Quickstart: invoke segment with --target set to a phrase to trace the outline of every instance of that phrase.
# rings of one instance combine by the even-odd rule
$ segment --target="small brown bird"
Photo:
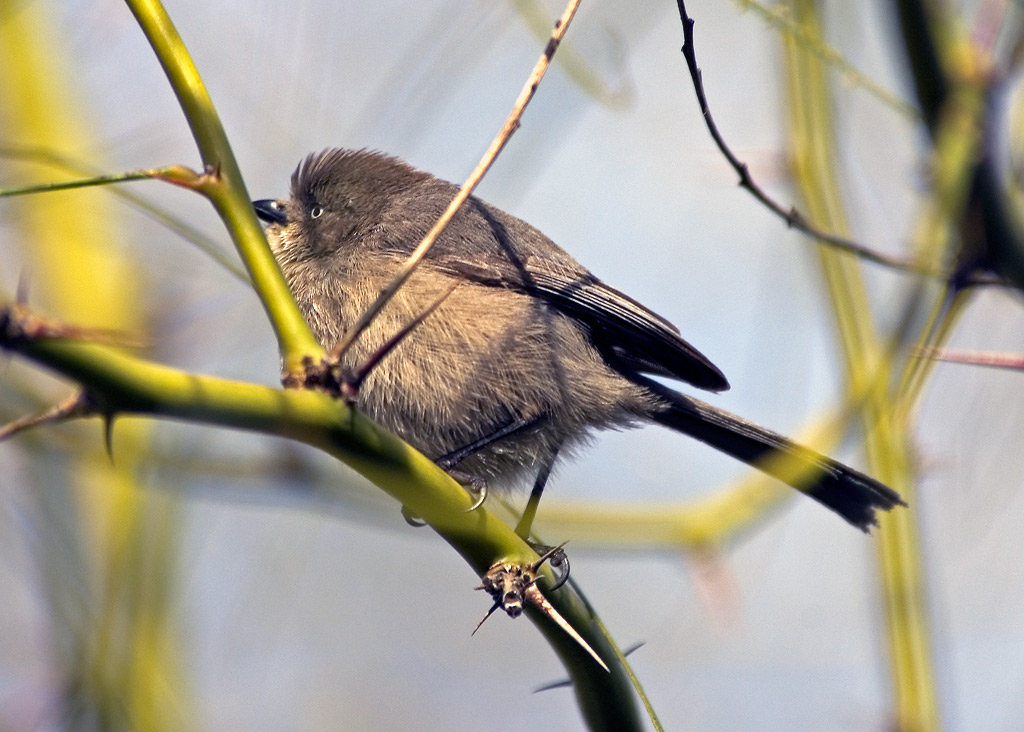
[[[533,481],[536,500],[557,457],[581,445],[593,430],[627,428],[653,422],[672,428],[790,483],[795,468],[807,470],[797,487],[864,531],[876,522],[875,511],[903,504],[898,494],[870,477],[749,421],[665,387],[647,375],[671,377],[708,391],[723,391],[730,386],[719,369],[680,336],[675,326],[620,292],[604,284],[535,227],[472,197],[446,228],[415,273],[344,356],[343,365],[354,369],[461,280],[449,297],[372,370],[358,392],[358,407],[454,474],[499,489]],[[458,188],[385,153],[332,149],[308,156],[293,174],[289,199],[255,201],[256,213],[268,223],[267,236],[298,304],[324,347],[332,348],[373,301],[453,198]]]

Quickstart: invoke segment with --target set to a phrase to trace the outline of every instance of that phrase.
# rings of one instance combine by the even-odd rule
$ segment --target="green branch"
[[[190,373],[140,359],[103,345],[44,336],[14,309],[0,310],[0,347],[15,351],[78,382],[86,389],[97,412],[111,419],[124,415],[147,415],[240,429],[292,439],[323,450],[362,474],[431,526],[470,564],[479,577],[496,561],[532,563],[538,556],[510,527],[484,507],[467,512],[473,500],[450,476],[412,447],[341,402],[317,391],[279,389]],[[599,668],[580,646],[550,620],[531,610],[527,611],[567,667],[583,711],[593,729],[641,729],[627,672],[617,660],[619,651],[581,597],[565,587],[548,598],[565,619],[608,664],[610,673]],[[551,569],[543,567],[545,587],[555,580]]]
[[[276,332],[286,371],[300,367],[304,356],[319,360],[324,353],[296,305],[257,221],[240,171],[212,101],[186,48],[166,12],[158,0],[126,0],[161,64],[185,114],[202,158],[205,174],[203,184],[196,188],[210,199],[229,232],[252,279],[255,288]]]
[[[902,495],[913,507],[916,481],[911,432],[907,421],[893,417],[897,409],[887,387],[896,368],[877,334],[861,272],[853,259],[823,247],[820,254],[852,392],[874,383],[877,387],[867,391],[862,412],[870,472]],[[893,683],[895,724],[898,729],[931,732],[940,729],[939,713],[921,542],[914,511],[894,511],[880,518],[879,558],[889,654]],[[845,231],[848,226],[838,182],[830,87],[820,62],[787,38],[788,79],[792,96],[790,121],[796,176],[813,221],[823,222],[830,230]],[[809,31],[820,33],[815,0],[797,2],[799,19]]]

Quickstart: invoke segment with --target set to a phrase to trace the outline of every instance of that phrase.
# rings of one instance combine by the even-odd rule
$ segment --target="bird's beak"
[[[253,204],[257,217],[268,223],[283,225],[287,223],[287,219],[282,201],[271,199],[255,200]]]

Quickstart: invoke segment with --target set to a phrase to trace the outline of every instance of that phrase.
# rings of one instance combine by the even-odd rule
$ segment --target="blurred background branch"
[[[1019,296],[969,285],[980,274],[1021,283],[1020,9],[995,0],[951,8],[935,3],[692,3],[706,84],[722,134],[777,201],[797,198],[812,222],[899,258],[918,258],[957,275],[948,283],[864,267],[831,252],[808,257],[808,246],[741,194],[708,138],[680,62],[676,8],[587,2],[520,132],[481,189],[481,196],[537,225],[606,280],[653,306],[724,367],[735,388],[717,402],[788,433],[812,423],[810,433],[858,463],[851,434],[863,434],[869,471],[893,483],[912,503],[879,531],[880,570],[870,565],[871,542],[786,491],[659,430],[607,436],[556,477],[538,519],[543,535],[570,541],[574,570],[617,637],[648,641],[631,659],[668,729],[864,729],[1016,729],[1024,592],[1021,537],[1019,373],[930,362],[929,349],[1021,352]],[[46,427],[0,445],[0,623],[0,725],[6,729],[336,728],[339,718],[363,728],[572,728],[579,715],[557,690],[522,703],[529,690],[564,673],[529,627],[492,621],[469,641],[482,604],[449,600],[467,589],[460,559],[402,523],[392,502],[311,451],[259,438],[127,419],[116,429],[112,464],[95,423]],[[463,179],[503,116],[557,7],[540,2],[408,4],[396,10],[301,1],[285,14],[270,0],[209,6],[178,0],[168,4],[205,75],[254,198],[284,195],[289,171],[307,152],[329,145],[382,148],[450,180]],[[0,291],[11,293],[25,280],[31,306],[70,323],[149,334],[155,361],[265,384],[278,378],[278,351],[247,286],[179,242],[180,234],[227,252],[222,225],[195,196],[150,184],[143,212],[111,205],[110,190],[69,191],[0,201]],[[124,6],[19,3],[0,10],[0,189],[72,176],[146,168],[183,158],[193,146],[165,82]],[[16,360],[0,365],[0,421],[37,412],[67,396],[67,388]],[[173,235],[147,217],[169,210]],[[496,698],[517,710],[495,714]],[[379,704],[399,692],[403,705]],[[849,428],[861,408],[863,430]]]

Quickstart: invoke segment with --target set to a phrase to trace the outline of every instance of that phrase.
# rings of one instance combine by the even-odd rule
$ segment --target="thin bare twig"
[[[610,672],[608,665],[585,640],[551,604],[535,584],[531,584],[524,591],[525,596],[539,611],[545,615],[557,625],[577,643],[583,650],[589,654],[604,671]]]
[[[68,190],[87,187],[139,180],[148,180],[156,177],[154,170],[139,170],[128,172],[108,175],[104,175],[68,181],[53,182],[0,189],[0,198],[18,196],[38,193]]]
[[[720,151],[739,176],[739,185],[750,193],[767,208],[783,220],[788,227],[796,229],[826,244],[855,255],[868,261],[898,270],[923,274],[933,274],[912,261],[878,252],[852,240],[817,229],[793,206],[787,208],[768,195],[754,180],[746,164],[735,155],[722,136],[711,114],[702,79],[702,73],[698,66],[694,49],[693,32],[694,21],[687,15],[684,0],[676,0],[684,33],[684,42],[682,50],[693,84],[700,108],[708,130]]]
[[[918,356],[944,362],[1008,369],[1018,371],[1024,371],[1024,355],[1020,354],[938,348],[926,348],[919,351]]]
[[[382,290],[379,296],[363,314],[334,350],[332,355],[339,359],[408,279],[425,256],[437,238],[476,188],[512,135],[520,125],[522,115],[531,100],[578,8],[580,0],[569,0],[563,14],[556,22],[549,41],[500,131],[493,141],[477,166],[462,186],[445,211],[408,258],[390,284]]]
[[[359,388],[374,368],[398,345],[427,318],[440,307],[464,280],[460,277],[452,282],[445,292],[439,297],[425,310],[408,323],[390,338],[379,348],[339,386],[341,392],[351,403],[355,403]]]
[[[83,389],[64,401],[39,414],[22,417],[0,426],[0,442],[22,431],[45,424],[64,422],[73,419],[92,416],[96,414],[92,401]]]
[[[71,339],[120,348],[143,349],[150,347],[148,341],[142,336],[115,329],[76,326],[40,316],[30,311],[25,303],[27,295],[28,279],[23,277],[19,283],[18,301],[13,305],[0,305],[0,348],[19,341],[46,339]]]
[[[108,192],[124,201],[143,214],[196,246],[223,268],[250,287],[252,283],[247,273],[237,261],[224,252],[220,243],[181,218],[145,198],[130,191],[124,186],[113,185],[106,188]],[[0,158],[24,161],[59,168],[81,176],[90,175],[94,177],[102,175],[101,171],[95,169],[89,164],[47,146],[0,144]],[[0,190],[0,196],[6,195]]]

